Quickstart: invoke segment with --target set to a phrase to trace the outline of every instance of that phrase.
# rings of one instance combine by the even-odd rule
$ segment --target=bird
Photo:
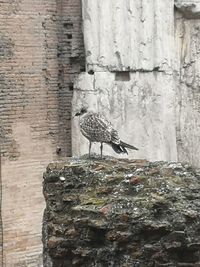
[[[122,141],[119,136],[117,130],[114,129],[112,125],[102,114],[91,111],[90,110],[89,112],[87,107],[83,107],[77,112],[76,112],[74,116],[79,116],[79,122],[80,130],[84,137],[86,137],[89,141],[89,157],[90,159],[92,143],[95,142],[99,142],[100,146],[101,158],[103,157],[103,143],[105,143],[111,146],[116,153],[121,154],[119,153],[124,153],[128,154],[127,148],[129,149],[136,150],[140,150],[134,146],[133,146]]]

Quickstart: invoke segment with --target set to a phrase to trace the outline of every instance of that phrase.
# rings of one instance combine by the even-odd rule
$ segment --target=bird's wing
[[[115,129],[112,128],[111,135],[111,142],[115,144],[120,144],[120,139],[118,133]]]
[[[107,119],[101,115],[97,113],[90,113],[86,115],[85,115],[81,121],[80,122],[81,130],[84,136],[86,136],[88,139],[99,142],[110,142],[112,137],[112,128],[113,130],[111,123],[107,121]]]

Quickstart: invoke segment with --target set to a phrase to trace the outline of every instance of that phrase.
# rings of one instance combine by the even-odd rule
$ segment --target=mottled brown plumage
[[[104,143],[106,143],[112,146],[112,147],[116,153],[128,153],[126,149],[127,148],[131,149],[138,150],[137,148],[131,145],[127,144],[120,140],[118,133],[113,127],[112,125],[105,117],[98,113],[92,112],[88,112],[86,108],[82,108],[80,111],[75,114],[75,116],[80,116],[80,122],[79,120],[81,133],[88,139],[90,143],[89,146],[89,157],[90,155],[92,142],[100,142],[101,144],[100,148],[101,150],[101,156],[102,158],[103,144]]]

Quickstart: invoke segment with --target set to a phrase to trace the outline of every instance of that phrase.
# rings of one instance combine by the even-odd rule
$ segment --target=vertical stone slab
[[[140,152],[130,152],[129,157],[137,157],[146,158],[150,160],[177,160],[176,146],[176,142],[174,102],[175,96],[173,78],[173,56],[174,48],[173,36],[174,22],[173,18],[174,10],[174,1],[154,0],[137,1],[131,0],[110,0],[112,1],[82,0],[83,18],[83,24],[85,45],[86,61],[86,70],[91,73],[94,71],[94,75],[82,74],[77,77],[74,87],[74,93],[72,105],[74,111],[83,104],[87,104],[92,109],[105,114],[112,122],[123,140],[138,147]],[[78,120],[74,119],[72,126],[72,145],[73,155],[80,155],[88,152],[88,141],[80,135],[80,131],[77,125]],[[116,156],[110,148],[106,146],[105,153]],[[99,146],[94,147],[94,151],[99,153]]]
[[[198,154],[200,150],[200,78],[200,17],[197,17],[197,9],[200,5],[198,2],[192,1],[190,3],[190,7],[192,3],[193,9],[187,9],[187,14],[185,8],[186,2],[189,6],[189,1],[183,1],[179,1],[179,8],[176,14],[176,33],[175,37],[176,51],[176,56],[177,84],[176,88],[177,104],[177,142],[179,161],[186,161],[196,166],[200,166],[200,159]]]
[[[173,42],[173,9],[174,1],[154,0],[132,1],[134,0],[82,0],[83,18],[83,24],[85,44],[87,68],[95,70],[108,70],[112,71],[121,70],[151,70],[155,68],[168,69],[171,65],[172,60],[171,53]]]

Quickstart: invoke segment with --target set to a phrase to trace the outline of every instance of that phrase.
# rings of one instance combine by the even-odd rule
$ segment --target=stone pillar
[[[74,83],[73,110],[74,111],[83,104],[88,104],[91,109],[102,112],[110,119],[124,141],[134,145],[139,148],[139,152],[130,152],[129,157],[134,158],[146,158],[152,160],[177,160],[174,102],[175,96],[173,76],[174,44],[173,40],[174,32],[174,4],[173,0],[168,1],[162,0],[157,1],[153,0],[138,1],[132,0],[113,0],[109,1],[99,0],[82,0],[83,20],[83,27],[85,44],[86,64],[86,71],[89,73],[84,73],[78,76]],[[72,126],[72,145],[73,155],[79,155],[88,152],[88,141],[81,137],[77,124],[78,120],[75,119]],[[106,153],[117,156],[108,147]],[[94,146],[93,151],[99,152],[99,147]]]
[[[200,166],[200,159],[199,155],[200,147],[200,72],[200,1],[176,1],[175,24],[175,56],[175,65],[176,93],[177,122],[176,120],[178,160],[182,161],[186,161],[196,166]]]
[[[199,83],[200,77],[199,71],[200,15],[200,3],[194,0],[158,1],[140,1],[126,0],[110,1],[82,0],[84,38],[85,42],[86,68],[91,77],[86,73],[82,73],[75,81],[75,88],[72,107],[74,111],[82,105],[88,105],[92,109],[105,114],[112,122],[115,128],[119,131],[121,138],[140,148],[139,152],[130,152],[129,157],[133,158],[138,157],[153,160],[174,160],[187,161],[196,166],[200,166],[200,161],[197,153],[200,149]],[[80,134],[78,127],[78,120],[74,120],[72,127],[72,145],[73,155],[80,155],[88,152],[88,143]],[[108,147],[106,153],[117,156]],[[95,146],[93,152],[99,152],[99,147]]]

